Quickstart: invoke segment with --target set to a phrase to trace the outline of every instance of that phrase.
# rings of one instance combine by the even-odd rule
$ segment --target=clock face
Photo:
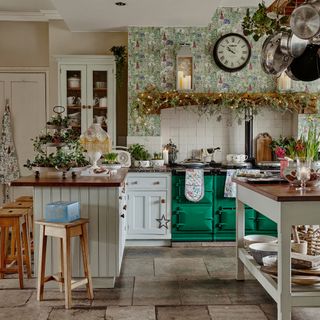
[[[251,48],[249,43],[245,37],[239,34],[233,33],[229,33],[219,38],[214,47],[213,52],[213,57],[218,67],[219,67],[223,70],[230,72],[240,71],[242,68],[246,66],[250,59],[251,53]]]

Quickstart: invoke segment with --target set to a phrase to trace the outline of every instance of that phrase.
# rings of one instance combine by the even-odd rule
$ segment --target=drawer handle
[[[162,204],[166,203],[165,199],[161,199],[161,202]]]
[[[123,214],[120,215],[122,219],[123,218],[126,216]]]
[[[134,185],[138,184],[138,181],[134,181],[130,184],[134,184]]]
[[[122,200],[122,196],[119,196],[119,200]]]
[[[123,208],[123,210],[127,210],[127,205],[124,205]]]
[[[157,185],[161,184],[160,183],[159,181],[156,181],[152,184]]]

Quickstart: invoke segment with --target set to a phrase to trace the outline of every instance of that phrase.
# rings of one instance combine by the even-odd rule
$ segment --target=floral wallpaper
[[[247,66],[239,72],[227,73],[217,67],[213,61],[212,52],[214,44],[220,36],[227,33],[234,32],[242,34],[241,22],[246,12],[247,8],[219,8],[214,14],[210,23],[207,27],[187,27],[183,28],[163,27],[130,27],[128,37],[128,97],[129,101],[128,135],[135,136],[160,136],[160,116],[154,116],[143,120],[137,117],[130,106],[138,91],[143,91],[147,85],[152,84],[164,90],[171,90],[176,88],[176,54],[182,43],[189,43],[194,60],[194,90],[198,92],[271,92],[276,90],[276,80],[271,76],[264,73],[260,65],[260,56],[263,39],[256,42],[250,37],[248,37],[252,50],[251,58]],[[319,88],[318,84],[314,85],[310,84],[306,85],[300,83],[295,85],[298,91],[305,90],[311,91]]]

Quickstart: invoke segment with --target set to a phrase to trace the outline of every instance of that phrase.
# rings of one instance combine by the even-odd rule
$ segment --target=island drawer
[[[152,189],[167,189],[167,177],[136,177],[132,176],[134,177],[128,177],[127,179],[127,183],[128,189],[132,190],[135,189],[147,189],[145,190]]]

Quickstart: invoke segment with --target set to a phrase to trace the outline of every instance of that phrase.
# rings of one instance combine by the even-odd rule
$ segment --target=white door
[[[18,159],[20,172],[23,177],[32,173],[23,166],[27,159],[34,159],[33,143],[31,139],[38,135],[40,131],[45,128],[46,120],[46,77],[45,73],[0,73],[0,116],[2,120],[6,99],[8,99],[10,107],[13,133]],[[32,195],[32,188],[23,188],[15,188],[13,198],[23,194]],[[2,122],[0,128],[2,130]]]

